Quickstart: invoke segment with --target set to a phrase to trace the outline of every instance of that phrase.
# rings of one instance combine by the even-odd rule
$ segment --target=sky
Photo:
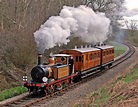
[[[138,20],[138,0],[125,0],[125,5],[127,9],[127,11],[125,13],[124,18],[127,19],[133,19]]]

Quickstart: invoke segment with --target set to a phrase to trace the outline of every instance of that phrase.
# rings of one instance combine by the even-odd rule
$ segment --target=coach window
[[[111,54],[111,50],[109,50],[109,54]]]
[[[94,58],[94,52],[92,55],[92,61]]]
[[[86,60],[88,60],[88,53],[86,56]]]
[[[98,59],[98,52],[96,54]]]
[[[79,58],[79,62],[83,61],[82,60],[80,55]]]
[[[99,52],[97,52],[97,59],[99,56]]]
[[[76,56],[76,62],[78,62],[78,56]]]
[[[82,54],[82,61],[83,63],[83,58],[84,58]]]
[[[95,53],[95,60],[97,57],[97,53]]]
[[[106,50],[106,54],[104,55],[108,55],[108,50]]]
[[[105,50],[103,53],[103,56],[105,56]]]
[[[112,50],[112,53],[114,53],[114,50]]]
[[[92,54],[90,54],[90,60],[92,60]]]

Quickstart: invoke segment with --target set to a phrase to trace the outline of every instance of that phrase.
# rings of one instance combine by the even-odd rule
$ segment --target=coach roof
[[[100,50],[100,49],[92,47],[88,48],[82,48],[70,49],[76,51],[83,53],[86,52],[96,51]]]
[[[114,46],[106,45],[102,46],[96,46],[97,48],[104,49],[114,48]]]

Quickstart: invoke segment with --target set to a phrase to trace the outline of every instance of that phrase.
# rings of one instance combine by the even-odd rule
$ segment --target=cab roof
[[[50,56],[55,57],[68,57],[72,55],[64,54],[54,54]]]

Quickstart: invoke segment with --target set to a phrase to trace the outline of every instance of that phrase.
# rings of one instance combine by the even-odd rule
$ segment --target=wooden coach
[[[107,66],[105,65],[111,66],[111,65],[114,60],[114,46],[111,46],[106,45],[102,46],[98,46],[95,48],[101,49],[101,66]]]
[[[73,56],[75,64],[74,62],[74,69],[76,72],[80,71],[80,72],[90,69],[100,66],[101,62],[100,64],[101,54],[101,50],[97,48],[89,47],[91,48],[81,48],[66,50],[65,50],[60,53],[68,54]]]

